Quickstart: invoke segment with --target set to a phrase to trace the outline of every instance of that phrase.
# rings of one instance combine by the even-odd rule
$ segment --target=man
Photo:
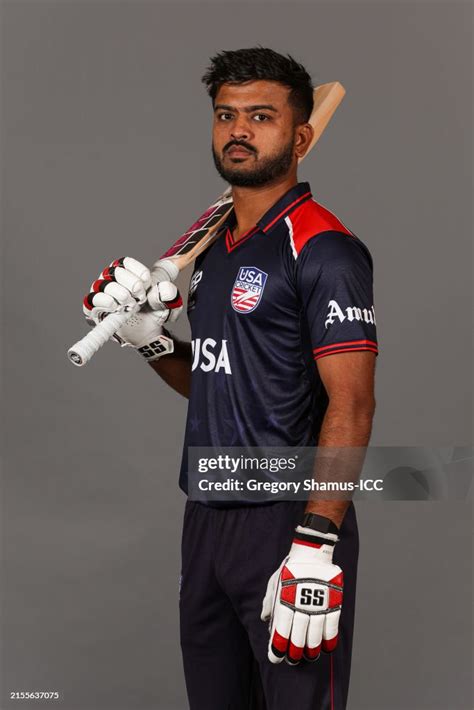
[[[262,47],[218,53],[203,79],[212,99],[214,114],[212,151],[217,171],[232,187],[234,208],[215,243],[196,261],[188,302],[193,344],[179,342],[161,327],[177,318],[183,305],[175,286],[167,281],[152,287],[149,269],[130,258],[115,261],[94,284],[83,305],[87,319],[94,322],[127,304],[148,303],[118,334],[122,342],[138,349],[158,374],[189,401],[180,487],[188,492],[188,446],[278,446],[365,447],[369,440],[374,409],[374,373],[377,348],[372,290],[372,262],[367,248],[333,214],[313,200],[309,185],[297,181],[297,162],[311,143],[312,84],[306,70],[291,58]],[[346,501],[311,500],[306,503],[284,501],[263,505],[226,507],[187,500],[182,541],[181,636],[186,682],[191,710],[243,710],[250,706],[256,660],[267,710],[340,710],[346,707],[350,669],[358,545],[354,506]]]

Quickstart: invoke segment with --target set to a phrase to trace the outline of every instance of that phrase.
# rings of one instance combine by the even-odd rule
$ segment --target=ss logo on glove
[[[304,606],[307,605],[319,606],[323,606],[324,604],[325,595],[324,590],[320,589],[302,588],[300,594],[300,604]]]

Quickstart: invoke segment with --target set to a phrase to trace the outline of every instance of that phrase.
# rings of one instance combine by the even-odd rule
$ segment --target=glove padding
[[[163,334],[162,325],[175,322],[181,313],[183,306],[181,297],[176,286],[170,281],[163,281],[153,285],[150,270],[135,259],[127,257],[113,261],[110,266],[103,270],[97,280],[91,286],[91,290],[83,300],[83,311],[89,325],[96,325],[105,317],[111,313],[129,312],[131,316],[126,324],[112,337],[122,345],[134,347],[149,361],[167,352],[172,352],[172,340]]]
[[[332,563],[333,548],[338,539],[337,535],[330,533],[320,533],[308,528],[298,526],[289,554],[283,561],[279,568],[270,578],[263,603],[261,619],[269,622],[270,636],[268,650],[268,657],[271,662],[276,664],[285,659],[291,665],[296,665],[303,659],[311,661],[317,660],[321,651],[330,652],[336,647],[338,638],[338,627],[343,595],[343,574],[340,567]]]

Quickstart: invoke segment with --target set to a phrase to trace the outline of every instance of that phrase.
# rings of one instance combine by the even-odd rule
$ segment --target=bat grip
[[[98,324],[86,335],[72,346],[67,353],[69,360],[75,365],[80,367],[86,364],[92,357],[110,338],[119,329],[124,325],[133,314],[133,312],[124,312],[120,313],[113,313],[109,315],[102,321]]]

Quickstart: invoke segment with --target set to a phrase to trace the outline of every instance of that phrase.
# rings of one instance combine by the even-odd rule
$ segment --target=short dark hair
[[[284,56],[271,49],[258,46],[251,48],[225,51],[221,51],[211,58],[211,62],[202,79],[213,102],[221,85],[225,83],[238,84],[250,81],[264,80],[278,82],[290,88],[289,101],[295,112],[295,119],[297,123],[304,123],[309,120],[313,107],[313,87],[311,77],[304,67],[288,54]]]

